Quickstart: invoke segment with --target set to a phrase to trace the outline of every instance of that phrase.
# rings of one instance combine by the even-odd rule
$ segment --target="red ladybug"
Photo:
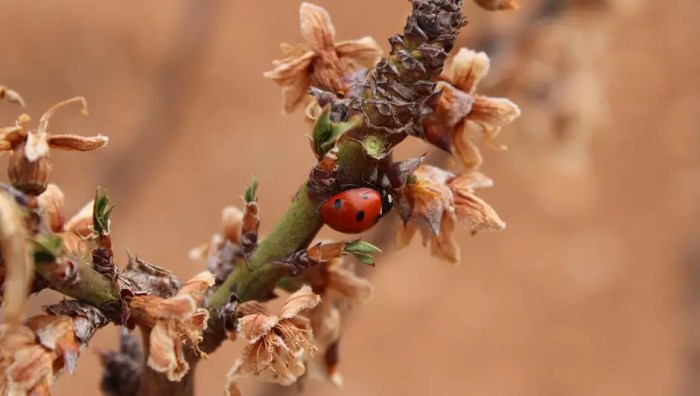
[[[328,226],[335,230],[343,233],[352,234],[360,233],[369,229],[376,223],[382,214],[382,208],[383,204],[381,195],[376,191],[370,188],[354,188],[336,194],[321,205],[320,212],[320,217]]]

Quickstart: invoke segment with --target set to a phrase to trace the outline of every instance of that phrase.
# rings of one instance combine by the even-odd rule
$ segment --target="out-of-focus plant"
[[[8,169],[12,186],[2,186],[0,193],[0,243],[6,320],[0,327],[0,389],[9,394],[46,394],[60,372],[75,370],[79,352],[97,330],[111,322],[127,330],[140,329],[144,341],[142,349],[125,330],[120,351],[101,354],[105,369],[102,388],[109,395],[194,394],[193,373],[198,361],[226,341],[244,340],[245,347],[229,372],[226,393],[238,395],[237,380],[245,375],[288,385],[309,374],[342,384],[337,353],[342,309],[368,300],[372,287],[353,273],[352,261],[374,266],[379,249],[355,236],[342,241],[313,242],[324,224],[341,231],[360,233],[372,227],[395,207],[404,223],[398,231],[398,239],[405,245],[418,230],[435,256],[457,263],[461,255],[451,236],[459,223],[470,233],[503,229],[505,225],[493,208],[475,194],[476,189],[493,185],[479,170],[482,158],[474,139],[482,136],[491,147],[498,131],[519,116],[520,110],[510,100],[477,95],[476,86],[490,68],[487,55],[461,48],[446,72],[442,70],[464,21],[461,0],[414,0],[403,33],[390,38],[391,53],[382,59],[380,47],[370,37],[339,42],[327,11],[304,2],[300,10],[303,45],[282,45],[284,56],[266,76],[282,86],[285,110],[292,111],[305,103],[307,116],[312,120],[311,149],[317,161],[284,215],[264,238],[258,234],[261,214],[257,199],[257,181],[253,181],[243,197],[243,210],[230,206],[222,212],[222,230],[190,255],[205,260],[207,269],[183,283],[167,270],[133,256],[121,271],[112,254],[111,214],[113,206],[103,190],[98,189],[94,200],[66,222],[63,192],[50,182],[50,149],[89,151],[106,145],[108,138],[49,133],[48,121],[59,107],[73,103],[87,104],[82,97],[59,102],[43,115],[36,130],[28,128],[29,116],[22,114],[14,125],[0,130],[0,150],[11,151]],[[423,163],[423,156],[394,161],[392,150],[411,135],[453,154],[460,168],[450,171]],[[48,287],[73,298],[45,308],[47,313],[22,320],[23,307],[29,295]],[[290,293],[280,311],[273,312],[263,304],[276,297],[276,288]],[[516,9],[516,1],[476,1],[487,9]],[[2,96],[21,104],[15,92],[2,87]]]

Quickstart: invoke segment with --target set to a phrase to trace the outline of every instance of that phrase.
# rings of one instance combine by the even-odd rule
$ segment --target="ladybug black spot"
[[[364,220],[365,212],[361,210],[357,212],[356,217],[357,222],[362,222],[363,218]]]
[[[336,199],[333,203],[333,205],[334,209],[339,210],[340,210],[342,206],[342,202],[341,199]]]

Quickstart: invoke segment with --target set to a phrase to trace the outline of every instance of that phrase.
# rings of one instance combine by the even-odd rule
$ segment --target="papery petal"
[[[54,184],[48,184],[47,188],[38,198],[39,207],[44,211],[44,218],[50,230],[55,233],[60,233],[63,229],[65,220],[64,209],[64,194],[58,186]]]
[[[454,230],[454,219],[452,215],[448,213],[445,213],[440,224],[440,230],[438,234],[431,237],[430,242],[432,256],[448,261],[454,264],[459,263],[460,251],[459,246],[453,238],[452,234]]]
[[[359,39],[342,41],[335,45],[335,49],[338,55],[341,59],[346,58],[362,66],[369,68],[374,66],[381,58],[383,52],[381,48],[373,38],[368,36],[366,36]]]
[[[243,223],[243,212],[238,208],[234,206],[227,206],[222,210],[222,214],[223,236],[228,240],[235,244],[240,244],[241,230]]]
[[[449,78],[454,86],[460,90],[468,94],[474,94],[478,84],[488,73],[490,66],[490,61],[487,55],[483,52],[478,52],[465,48],[461,48],[455,57],[450,68],[450,73]]]
[[[283,86],[299,85],[298,80],[308,74],[308,69],[315,56],[314,52],[306,52],[300,56],[290,57],[273,62],[274,69],[263,74],[264,77],[270,79]]]
[[[252,314],[244,316],[238,319],[237,331],[239,335],[252,342],[257,342],[260,338],[269,333],[271,329],[279,323],[279,318],[273,315],[266,315],[261,313],[259,314]]]
[[[90,201],[66,223],[64,229],[68,232],[72,232],[79,236],[86,238],[90,237],[93,233],[92,229],[93,221],[93,211],[94,201]]]
[[[165,373],[169,381],[179,381],[186,373],[189,369],[189,365],[185,360],[181,342],[178,336],[174,331],[171,324],[164,321],[158,321],[151,331],[148,362],[149,367],[158,372]]]
[[[19,125],[17,126],[0,128],[0,151],[7,151],[11,150],[18,144],[26,139],[26,133],[23,127]]]
[[[302,311],[310,309],[318,305],[321,300],[318,295],[314,294],[310,286],[305,285],[290,296],[285,303],[281,311],[280,318],[285,319],[293,318]]]
[[[481,173],[482,172],[472,171],[457,176],[448,183],[453,193],[457,190],[466,191],[472,191],[479,188],[485,188],[493,186],[493,180]]]
[[[48,136],[48,145],[52,148],[70,151],[91,151],[106,146],[109,140],[107,136],[99,135],[88,137],[69,134],[52,134]]]
[[[3,283],[4,321],[10,324],[19,324],[24,311],[34,275],[34,261],[31,257],[24,220],[19,208],[15,201],[4,192],[0,192],[0,251],[4,276]]]
[[[196,312],[204,297],[205,293],[215,282],[213,275],[208,271],[203,271],[185,283],[175,296],[164,301],[159,308],[159,318],[175,318],[180,320],[184,320],[189,318]]]
[[[324,8],[305,2],[300,5],[300,12],[301,34],[314,51],[319,52],[330,50],[334,48],[335,30],[329,14]]]
[[[459,160],[466,170],[471,171],[479,168],[483,162],[483,158],[479,149],[473,140],[472,135],[472,131],[470,127],[466,122],[457,127],[453,136],[452,144],[454,156]]]
[[[461,190],[454,190],[455,202],[455,213],[459,221],[473,234],[482,231],[496,231],[504,229],[506,225],[500,218],[493,208],[484,201],[469,191]]]
[[[469,115],[469,120],[479,123],[490,125],[496,127],[501,127],[509,124],[521,115],[521,110],[517,105],[508,99],[504,98],[496,98],[481,96],[475,96],[476,100]]]

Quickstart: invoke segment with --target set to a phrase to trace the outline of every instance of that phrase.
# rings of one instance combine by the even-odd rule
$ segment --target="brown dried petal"
[[[99,135],[88,137],[69,134],[53,134],[48,136],[48,145],[52,148],[70,151],[89,151],[97,149],[107,145],[109,140],[107,136]]]
[[[502,127],[511,123],[522,114],[518,106],[510,100],[503,98],[493,98],[481,96],[476,96],[476,100],[473,105],[471,113],[467,116],[467,120],[477,124],[481,127],[488,145],[493,146],[492,142]]]
[[[159,318],[174,318],[180,320],[188,319],[196,312],[204,297],[205,293],[214,283],[214,276],[208,271],[203,271],[185,283],[175,296],[164,301],[159,308]]]
[[[228,240],[235,244],[240,244],[240,240],[243,222],[243,212],[235,206],[227,206],[222,210],[222,214],[223,236]]]
[[[50,230],[55,233],[62,232],[65,220],[64,209],[64,195],[60,188],[54,184],[49,184],[46,189],[38,198],[39,207],[44,211],[44,218]]]
[[[18,144],[25,141],[27,137],[24,127],[21,125],[16,125],[16,126],[0,128],[0,151],[7,151],[15,149]]]
[[[448,80],[457,88],[467,94],[473,95],[479,83],[488,73],[490,66],[490,61],[487,55],[483,52],[478,52],[465,48],[461,48],[455,56],[448,75]]]
[[[296,316],[301,312],[312,308],[320,303],[320,298],[318,295],[314,294],[310,286],[305,285],[290,296],[287,300],[282,308],[280,316],[281,319],[289,319]]]
[[[305,2],[300,5],[300,11],[301,33],[305,40],[311,47],[316,52],[330,51],[334,49],[335,29],[328,13],[324,8]]]
[[[459,125],[453,135],[452,143],[453,152],[467,171],[477,170],[481,165],[483,161],[481,153],[478,147],[472,139],[472,132],[468,123],[464,123]]]
[[[72,232],[83,238],[90,238],[94,233],[92,229],[93,223],[93,211],[94,201],[90,201],[64,225],[65,231]]]
[[[263,336],[269,333],[271,329],[279,323],[279,317],[272,315],[268,315],[261,313],[249,314],[242,317],[238,320],[238,334],[251,342],[256,342]]]
[[[165,373],[169,381],[177,381],[181,380],[189,369],[189,366],[184,357],[183,348],[178,334],[172,329],[170,324],[160,320],[153,328],[150,335],[150,347],[148,361],[148,366],[158,372]]]
[[[7,384],[0,383],[0,389],[4,388],[9,395],[20,394],[27,394],[35,388],[43,383],[50,382],[53,369],[53,360],[49,352],[39,345],[35,345],[30,347],[21,349],[15,352],[12,356],[12,363],[3,370],[4,375],[1,382],[7,380]]]
[[[30,259],[25,228],[19,209],[13,199],[4,192],[0,192],[0,252],[5,270],[4,286],[5,322],[12,324],[18,324],[22,316],[30,289],[34,272],[34,261]]]
[[[46,311],[53,315],[62,315],[72,318],[74,331],[76,339],[84,346],[99,329],[109,322],[101,310],[91,305],[74,300],[67,300],[60,303],[45,307]]]
[[[464,224],[467,229],[473,234],[482,231],[496,231],[504,229],[506,226],[491,206],[468,190],[453,190],[455,202],[455,213],[459,221]]]
[[[342,257],[345,248],[347,244],[346,242],[337,242],[333,243],[319,243],[307,249],[306,252],[308,258],[312,259],[316,264],[325,262],[329,262],[335,259]]]
[[[381,48],[373,38],[368,36],[366,36],[356,40],[348,40],[340,42],[335,45],[335,49],[338,55],[342,59],[348,59],[359,65],[369,68],[375,65],[381,58],[383,52]]]
[[[455,225],[454,217],[448,213],[444,213],[441,223],[439,234],[430,236],[431,256],[439,258],[455,264],[459,263],[460,254],[460,250],[459,246],[452,237]]]
[[[63,247],[67,255],[70,257],[85,259],[89,261],[92,257],[92,250],[88,241],[79,236],[74,233],[70,232],[64,232],[59,234],[61,235]]]
[[[74,331],[73,320],[69,317],[65,316],[43,315],[39,315],[29,319],[26,325],[34,331],[41,345],[45,348],[55,352],[57,356],[63,358],[62,367],[66,368],[70,374],[74,373],[76,367],[79,354],[79,348]]]
[[[271,71],[264,73],[264,77],[272,80],[282,87],[285,111],[290,112],[294,110],[304,99],[310,86],[310,82],[308,74],[308,70],[315,56],[314,52],[307,52],[302,55],[297,57],[290,57],[274,62],[275,68]]]

